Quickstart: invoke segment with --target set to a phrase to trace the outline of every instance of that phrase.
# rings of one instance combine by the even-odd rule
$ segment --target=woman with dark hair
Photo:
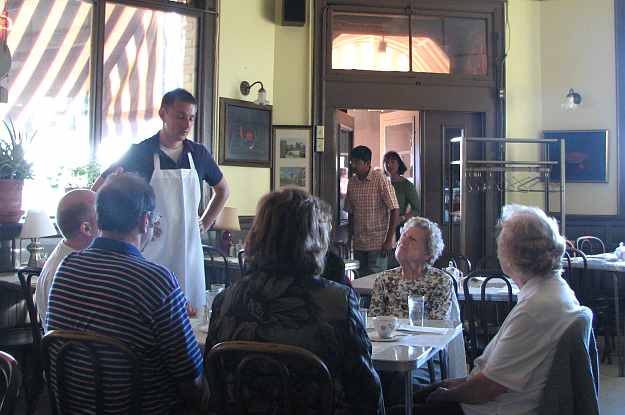
[[[324,259],[328,248],[331,218],[327,204],[301,190],[286,189],[265,195],[260,201],[254,222],[246,238],[245,251],[249,270],[246,275],[216,298],[213,305],[206,345],[207,350],[219,342],[235,340],[259,341],[292,345],[310,350],[325,362],[334,378],[336,405],[336,413],[384,414],[384,409],[380,381],[372,365],[371,346],[359,309],[358,297],[352,288],[318,277],[324,267]]]
[[[405,164],[397,152],[393,151],[389,151],[384,155],[383,164],[385,173],[389,176],[399,204],[399,225],[397,226],[396,239],[399,240],[401,226],[409,219],[415,216],[419,216],[420,210],[420,202],[415,185],[402,175],[408,170]],[[408,206],[410,206],[410,210],[407,211]]]

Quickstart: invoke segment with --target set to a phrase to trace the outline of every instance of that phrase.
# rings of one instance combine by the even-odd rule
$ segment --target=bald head
[[[62,234],[66,240],[71,240],[81,236],[83,230],[81,225],[86,224],[93,229],[89,229],[94,237],[97,231],[95,204],[96,200],[96,193],[87,189],[77,189],[66,193],[61,199],[57,208],[57,224]]]

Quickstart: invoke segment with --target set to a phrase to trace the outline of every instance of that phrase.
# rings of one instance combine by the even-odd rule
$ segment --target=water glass
[[[411,325],[416,326],[423,326],[424,318],[424,309],[425,301],[424,296],[416,295],[408,295],[408,305],[409,317]]]
[[[223,291],[223,288],[217,288],[213,289],[211,284],[211,290],[206,290],[205,295],[205,303],[204,308],[203,319],[207,322],[209,322],[213,303],[217,295]]]

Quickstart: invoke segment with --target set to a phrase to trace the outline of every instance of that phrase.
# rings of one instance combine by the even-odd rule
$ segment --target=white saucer
[[[374,342],[392,342],[397,341],[400,336],[401,338],[401,336],[397,334],[393,334],[390,338],[383,338],[379,337],[377,333],[371,333],[369,336],[370,340]]]

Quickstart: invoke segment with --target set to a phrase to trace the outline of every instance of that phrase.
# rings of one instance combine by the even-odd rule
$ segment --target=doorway
[[[485,208],[485,197],[474,194],[469,195],[466,212],[460,212],[460,172],[458,164],[454,163],[459,157],[459,148],[455,138],[463,136],[472,137],[484,137],[486,132],[485,113],[474,112],[400,110],[384,109],[339,109],[334,112],[337,148],[336,161],[337,168],[335,197],[340,236],[345,232],[349,217],[345,207],[348,180],[352,175],[349,162],[349,154],[352,148],[361,145],[367,146],[372,152],[371,168],[383,170],[383,157],[387,151],[397,151],[407,168],[404,177],[415,185],[420,205],[409,209],[413,214],[425,217],[435,222],[440,226],[445,243],[445,249],[438,265],[444,265],[451,254],[461,254],[474,259],[482,258],[489,248],[486,242],[491,236],[485,225],[490,222],[487,218],[497,214]],[[473,147],[470,155],[477,159],[485,156],[485,148]],[[463,241],[461,237],[461,224],[467,221],[467,234]]]

